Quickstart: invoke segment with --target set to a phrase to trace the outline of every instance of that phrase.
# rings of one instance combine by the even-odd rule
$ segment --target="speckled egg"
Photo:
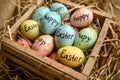
[[[40,27],[36,21],[32,20],[25,20],[20,26],[20,30],[23,35],[27,38],[31,40],[33,40],[37,38],[38,36],[39,38],[40,32]]]
[[[58,12],[61,16],[63,19],[69,19],[70,15],[68,12],[68,11],[67,7],[63,4],[61,3],[56,2],[52,3],[50,10],[53,11]]]
[[[18,38],[16,42],[19,44],[24,46],[30,48],[30,46],[28,42],[28,41],[21,37],[19,38]],[[29,42],[30,42],[30,41],[29,40]]]
[[[61,24],[61,19],[60,15],[56,12],[53,12],[51,11],[45,15],[41,21],[41,31],[46,34],[53,34],[56,30]]]
[[[55,44],[58,49],[65,46],[71,46],[73,44],[75,37],[75,30],[73,29],[74,28],[69,25],[69,24],[65,24],[61,26],[56,30],[55,35]]]
[[[42,6],[40,7],[34,11],[33,15],[32,16],[32,20],[38,21],[42,19],[50,10],[47,6]]]
[[[80,8],[80,9],[74,12],[71,16],[70,21],[71,25],[75,26],[76,27],[85,27],[90,24],[93,20],[93,14],[91,10],[87,8]]]
[[[92,28],[88,27],[89,28],[85,28],[80,31],[76,36],[74,43],[74,47],[75,46],[83,50],[87,50],[91,48],[92,48],[95,43],[97,39],[97,35],[98,37],[97,32],[97,31]]]
[[[44,56],[48,56],[53,50],[54,46],[54,40],[52,36],[50,35],[42,35],[36,39],[32,46],[33,51],[34,50],[39,54]]]
[[[61,48],[60,48],[57,53],[57,57],[60,62],[67,66],[75,68],[76,67],[80,66],[83,62],[85,57],[83,51],[80,49],[76,47],[72,46],[66,46]]]

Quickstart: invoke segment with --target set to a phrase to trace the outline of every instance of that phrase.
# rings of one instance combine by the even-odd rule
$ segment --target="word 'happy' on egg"
[[[68,11],[67,7],[63,4],[61,3],[55,2],[51,4],[51,6],[50,10],[53,11],[58,12],[63,19],[69,19],[70,15],[68,12]]]
[[[74,45],[75,46],[83,50],[87,50],[91,48],[92,48],[92,47],[95,43],[97,39],[97,35],[98,37],[97,32],[97,31],[92,28],[88,27],[89,28],[85,28],[80,31],[76,36],[75,38]]]
[[[40,7],[34,11],[34,12],[32,16],[32,20],[39,21],[51,10],[46,6],[42,6]]]
[[[46,34],[53,34],[56,30],[61,24],[61,19],[60,15],[56,12],[53,12],[51,11],[45,15],[41,21],[41,31]]]
[[[93,14],[91,10],[87,8],[80,8],[80,9],[74,12],[71,16],[70,21],[71,25],[75,26],[76,27],[85,27],[89,25],[93,20]]]
[[[47,56],[53,51],[54,47],[54,40],[52,36],[50,35],[42,35],[38,37],[35,41],[32,46],[32,49],[36,51],[38,54],[42,55]]]

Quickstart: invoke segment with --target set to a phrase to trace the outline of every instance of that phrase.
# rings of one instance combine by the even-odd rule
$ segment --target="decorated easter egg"
[[[65,24],[61,26],[56,30],[55,35],[55,44],[58,49],[64,46],[71,46],[73,44],[75,37],[75,30],[73,29],[74,28],[69,25],[69,24]]]
[[[47,6],[44,6],[40,7],[34,11],[34,12],[32,16],[32,20],[38,21],[42,19],[50,10]]]
[[[30,48],[30,46],[28,42],[26,42],[28,41],[21,37],[19,38],[18,38],[16,42],[19,44],[24,46]]]
[[[97,39],[97,31],[92,28],[88,27],[89,28],[85,28],[80,31],[76,36],[75,38],[74,45],[75,46],[83,50],[87,50],[91,48],[92,48],[92,47],[95,43]]]
[[[61,19],[60,15],[56,12],[49,11],[51,12],[48,13],[42,18],[41,23],[41,31],[46,34],[53,34],[56,30],[61,24]]]
[[[66,46],[61,48],[60,48],[57,53],[57,57],[60,62],[67,66],[75,68],[76,67],[80,66],[83,62],[85,57],[83,51],[80,49],[76,47],[72,46]]]
[[[31,40],[33,40],[37,38],[40,34],[40,27],[36,21],[32,20],[27,20],[25,21],[21,24],[20,29],[21,33],[27,38]]]
[[[54,45],[54,40],[52,36],[50,35],[42,35],[36,39],[32,46],[32,49],[36,51],[38,54],[42,55],[47,56],[53,51]]]
[[[50,55],[48,57],[53,60],[56,61],[58,61],[57,56],[57,52],[54,52],[50,53]]]
[[[50,10],[53,11],[58,12],[61,16],[63,19],[69,19],[70,15],[68,12],[68,11],[67,7],[63,4],[61,3],[56,2],[52,3]]]
[[[71,25],[75,26],[76,27],[85,27],[90,24],[93,20],[93,14],[91,10],[87,8],[82,8],[74,12],[71,16],[70,21]]]

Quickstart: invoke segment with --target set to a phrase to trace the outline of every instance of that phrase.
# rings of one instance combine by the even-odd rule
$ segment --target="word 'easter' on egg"
[[[55,27],[59,24],[57,20],[49,16],[45,15],[45,19],[49,22],[47,23],[51,23],[52,26],[54,23],[56,24]]]
[[[74,16],[74,23],[76,21],[80,21],[81,22],[89,19],[89,14],[85,14],[81,15],[77,17]]]
[[[61,53],[60,57],[65,59],[69,61],[80,62],[80,60],[84,57],[75,56],[75,54],[71,54],[71,55],[66,54],[66,51],[68,50],[63,49]]]
[[[25,31],[28,32],[29,30],[33,30],[36,26],[37,28],[37,24],[32,24],[28,26],[26,23],[24,26]]]
[[[75,36],[74,35],[66,32],[67,33],[61,33],[61,29],[58,29],[56,32],[56,36],[61,38],[64,39],[71,39]]]
[[[37,38],[37,42],[38,40],[37,44],[38,42],[39,46],[44,45],[46,44],[46,40],[45,42],[42,38]]]
[[[83,34],[79,34],[79,38],[81,38],[81,40],[85,42],[89,42],[92,38],[88,36]]]

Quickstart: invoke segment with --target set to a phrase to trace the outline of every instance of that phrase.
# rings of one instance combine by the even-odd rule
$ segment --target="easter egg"
[[[56,30],[55,35],[55,44],[57,48],[58,49],[64,46],[71,46],[73,44],[75,37],[75,30],[73,29],[74,28],[69,25],[69,24],[65,24],[61,26]]]
[[[23,38],[21,37],[19,38],[18,38],[16,42],[19,44],[24,46],[30,48],[30,47],[29,43]]]
[[[42,19],[50,10],[47,6],[42,6],[40,7],[34,11],[33,15],[32,16],[32,20],[38,21]]]
[[[51,12],[48,13],[42,18],[41,23],[41,31],[46,34],[53,34],[56,30],[61,24],[61,19],[60,15],[56,12],[49,11]]]
[[[60,48],[57,53],[57,57],[60,62],[67,66],[75,68],[76,67],[80,66],[84,60],[85,57],[83,51],[80,49],[76,47],[72,46],[66,46],[61,48]]]
[[[92,48],[92,47],[95,43],[97,39],[97,31],[92,28],[88,27],[89,28],[85,28],[80,31],[76,36],[75,38],[74,45],[75,46],[83,50],[87,50],[91,48]]]
[[[50,55],[48,57],[53,60],[56,61],[58,61],[57,56],[57,52],[54,52],[50,53]]]
[[[51,6],[50,10],[53,11],[58,12],[61,16],[63,19],[69,19],[70,15],[68,12],[68,11],[67,7],[63,4],[61,3],[55,2],[51,4]]]
[[[21,33],[27,38],[31,40],[33,40],[37,38],[40,34],[40,27],[36,21],[32,20],[27,20],[25,21],[21,24],[20,29]]]
[[[70,21],[71,25],[75,26],[76,27],[85,27],[90,24],[93,20],[93,14],[91,10],[86,8],[82,8],[74,12],[71,16]]]
[[[54,47],[54,40],[52,36],[50,35],[42,35],[38,37],[35,41],[32,46],[33,51],[34,50],[39,54],[44,56],[48,56],[52,51]]]

